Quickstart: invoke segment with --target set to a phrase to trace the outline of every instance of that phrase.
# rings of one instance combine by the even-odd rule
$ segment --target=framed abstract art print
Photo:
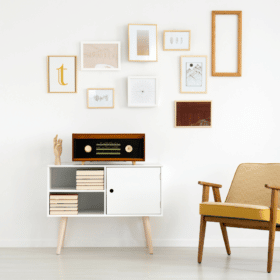
[[[48,86],[48,93],[77,93],[77,56],[48,56],[47,59]]]
[[[189,51],[190,49],[191,31],[189,30],[170,30],[168,31],[164,31],[163,46],[163,50],[166,51]]]
[[[180,92],[183,93],[206,93],[207,91],[207,56],[181,56],[181,64],[180,68],[181,72],[180,85]]]
[[[87,107],[91,109],[103,109],[114,108],[114,89],[112,88],[91,88],[87,90]]]
[[[94,71],[105,70],[121,70],[120,45],[120,41],[113,41],[97,42],[81,42],[81,70],[90,70]]]
[[[155,62],[158,60],[157,55],[157,24],[128,24],[128,60],[131,62]]]
[[[210,101],[175,101],[175,127],[211,127],[212,125],[212,102]]]

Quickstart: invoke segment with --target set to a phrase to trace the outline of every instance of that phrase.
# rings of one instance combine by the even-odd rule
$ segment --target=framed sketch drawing
[[[206,93],[207,91],[207,56],[181,56],[181,64],[180,91],[182,93]]]
[[[87,90],[87,107],[91,109],[99,109],[114,108],[114,89],[112,88],[92,88]]]
[[[169,31],[164,31],[163,46],[163,50],[166,51],[188,51],[190,50],[191,32],[190,30],[171,30]]]
[[[77,56],[47,56],[47,64],[48,86],[48,93],[77,93]]]
[[[128,60],[132,62],[155,62],[158,60],[157,55],[157,24],[129,24],[128,27]]]
[[[156,107],[158,104],[158,99],[157,92],[158,88],[157,83],[157,78],[153,76],[131,76],[129,77],[128,78],[128,107]]]
[[[236,77],[240,77],[242,74],[242,11],[212,11],[212,76]]]
[[[104,42],[81,42],[81,70],[97,70],[95,71],[104,70],[121,70],[120,45],[120,41],[106,41]]]
[[[175,127],[211,127],[212,125],[212,102],[210,101],[175,101]]]

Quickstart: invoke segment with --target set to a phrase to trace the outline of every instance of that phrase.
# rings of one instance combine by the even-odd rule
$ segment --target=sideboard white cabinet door
[[[107,215],[136,215],[161,214],[161,207],[160,202],[161,198],[160,175],[160,168],[107,168]]]

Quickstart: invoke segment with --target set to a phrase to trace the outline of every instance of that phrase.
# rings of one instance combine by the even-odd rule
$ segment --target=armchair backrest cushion
[[[280,186],[280,163],[244,163],[239,165],[236,171],[229,191],[225,202],[230,203],[235,203],[257,205],[261,205],[265,206],[270,207],[271,201],[271,190],[264,187],[265,184],[272,185]],[[280,208],[280,197],[279,195],[278,208]]]

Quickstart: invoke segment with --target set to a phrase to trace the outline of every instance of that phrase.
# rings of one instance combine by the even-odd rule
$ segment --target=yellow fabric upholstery
[[[278,163],[267,164],[253,163],[243,163],[238,166],[225,202],[228,203],[235,203],[244,204],[265,206],[270,207],[271,199],[271,190],[264,187],[265,184],[272,185],[280,186],[280,164]],[[280,209],[280,197],[279,195],[278,206]]]
[[[270,220],[270,208],[265,206],[253,205],[233,203],[228,203],[208,202],[204,202],[200,204],[200,215],[235,218],[255,220],[268,221]],[[280,211],[278,208],[277,215],[277,223],[280,224]]]

